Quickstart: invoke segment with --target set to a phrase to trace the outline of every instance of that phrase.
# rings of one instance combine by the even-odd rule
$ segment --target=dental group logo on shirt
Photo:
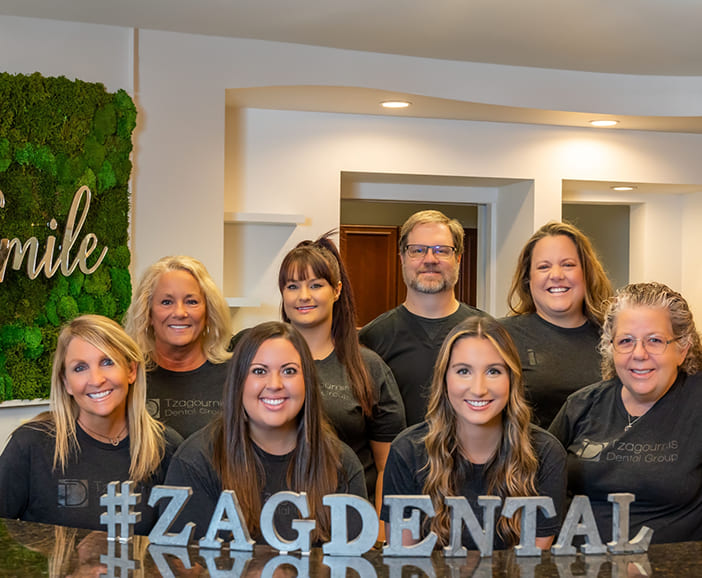
[[[610,445],[610,442],[595,442],[585,437],[580,443],[580,447],[576,448],[571,446],[570,450],[582,460],[600,462],[600,457],[605,449]]]
[[[146,400],[146,408],[148,413],[151,417],[156,419],[160,419],[161,415],[160,408],[160,399],[156,398],[150,398]]]
[[[57,502],[59,507],[74,508],[88,507],[89,503],[89,484],[88,480],[70,479],[60,479],[58,482],[58,491]]]

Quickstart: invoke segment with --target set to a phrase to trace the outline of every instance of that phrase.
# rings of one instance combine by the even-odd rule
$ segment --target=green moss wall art
[[[136,107],[127,92],[108,93],[103,84],[44,77],[37,73],[28,76],[0,73],[0,400],[48,398],[52,357],[58,334],[63,323],[82,313],[97,313],[120,321],[131,300],[130,257],[128,246],[129,194],[128,184],[131,168],[132,133],[136,124]]]

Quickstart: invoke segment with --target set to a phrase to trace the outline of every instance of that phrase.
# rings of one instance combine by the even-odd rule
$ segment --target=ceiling
[[[702,44],[698,27],[702,21],[702,0],[471,0],[195,0],[0,0],[0,15],[33,17],[196,34],[237,37],[449,60],[590,72],[643,75],[702,77]],[[588,127],[592,113],[520,108],[452,100],[355,87],[287,86],[227,90],[227,103],[232,106],[489,121]],[[702,133],[702,117],[615,116],[620,122],[616,129]],[[414,104],[408,109],[389,113],[379,111],[378,102],[388,97],[405,98]],[[571,182],[574,189],[591,188],[593,184]]]
[[[702,1],[692,0],[293,0],[1,0],[0,14],[44,18],[211,35],[261,39],[375,52],[464,61],[582,71],[640,74],[702,76],[702,49],[699,26],[702,21]]]

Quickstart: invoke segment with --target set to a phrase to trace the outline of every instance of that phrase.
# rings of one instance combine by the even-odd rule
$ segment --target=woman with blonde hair
[[[252,537],[261,543],[260,515],[263,504],[272,495],[280,491],[307,492],[310,515],[317,522],[311,537],[313,541],[329,540],[331,527],[329,511],[321,502],[325,494],[348,493],[366,497],[363,469],[353,451],[339,440],[323,415],[314,362],[304,338],[290,325],[279,322],[267,322],[254,327],[242,334],[235,348],[224,389],[224,411],[215,421],[182,444],[171,463],[166,479],[166,484],[192,487],[193,495],[172,527],[177,530],[192,520],[195,524],[195,537],[204,536],[222,490],[232,490],[236,493],[245,522]],[[295,508],[278,508],[274,517],[276,529],[284,539],[291,540],[297,536],[291,522],[299,516]],[[350,535],[356,536],[360,528],[354,527]]]
[[[100,523],[101,508],[99,501],[109,482],[133,480],[145,499],[135,509],[143,513],[135,529],[137,533],[148,533],[156,518],[155,512],[145,504],[152,485],[162,483],[171,457],[182,438],[150,417],[145,409],[146,389],[143,357],[136,343],[112,320],[96,315],[84,315],[68,323],[60,333],[54,358],[51,380],[50,409],[14,431],[0,459],[0,516],[25,520],[99,530],[105,528]]]
[[[203,264],[194,258],[186,256],[171,256],[163,258],[149,267],[140,280],[125,319],[126,330],[133,337],[145,354],[147,363],[148,407],[150,414],[175,429],[185,438],[208,423],[219,413],[227,360],[232,356],[227,350],[231,335],[230,311],[225,300]]]
[[[520,356],[527,396],[532,405],[535,423],[547,427],[569,394],[582,387],[600,380],[598,345],[606,300],[613,294],[611,284],[588,238],[576,227],[568,223],[549,222],[533,234],[521,252],[508,296],[511,315],[501,320],[513,339]]]
[[[554,437],[530,422],[530,410],[524,399],[519,358],[508,333],[495,319],[486,316],[468,318],[453,329],[444,341],[435,366],[426,422],[408,428],[393,442],[386,467],[383,495],[430,495],[437,515],[424,523],[424,531],[437,533],[439,546],[447,546],[450,536],[450,512],[443,500],[448,496],[465,496],[482,526],[482,509],[478,503],[478,496],[491,495],[502,497],[551,496],[558,514],[550,519],[538,513],[535,544],[542,549],[548,549],[559,528],[565,497],[565,452]],[[520,518],[499,517],[495,527],[494,548],[502,550],[519,542]],[[476,550],[476,544],[465,528],[462,538],[463,546]],[[384,506],[381,516],[387,523],[388,512]]]
[[[570,395],[549,429],[562,442],[568,453],[569,493],[588,495],[602,539],[608,542],[612,531],[612,505],[607,498],[607,494],[623,492],[635,494],[635,501],[628,506],[630,534],[633,539],[644,525],[653,530],[652,543],[660,543],[702,540],[702,428],[699,415],[702,404],[702,348],[691,310],[681,294],[659,282],[629,284],[620,290],[610,303],[605,317],[601,342],[603,380]]]

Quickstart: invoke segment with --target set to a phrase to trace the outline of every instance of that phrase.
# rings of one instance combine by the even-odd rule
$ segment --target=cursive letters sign
[[[12,256],[11,268],[19,271],[26,256],[26,271],[29,278],[34,279],[43,271],[46,278],[51,278],[60,269],[64,276],[72,275],[77,266],[86,276],[96,271],[106,256],[108,248],[104,246],[94,265],[88,266],[87,260],[98,246],[98,237],[92,233],[86,234],[80,243],[75,258],[71,262],[71,252],[78,239],[89,212],[91,197],[91,193],[87,185],[76,190],[69,212],[59,251],[58,259],[55,260],[56,235],[48,235],[43,255],[38,259],[40,251],[38,237],[31,237],[24,242],[17,238],[9,239],[0,239],[0,283],[4,280],[7,267]],[[47,225],[51,231],[57,231],[58,222],[52,218]],[[4,198],[0,192],[0,208],[4,208]],[[85,201],[79,218],[78,211],[84,197]]]

